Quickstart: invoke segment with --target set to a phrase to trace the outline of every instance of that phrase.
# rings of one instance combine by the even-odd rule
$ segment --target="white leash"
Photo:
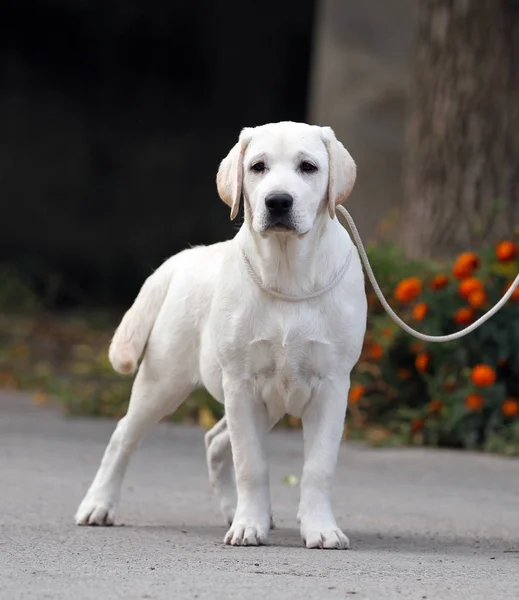
[[[385,298],[378,284],[370,264],[363,244],[355,224],[350,214],[344,207],[339,205],[337,209],[339,213],[345,220],[351,232],[370,281],[376,294],[382,305],[391,319],[405,331],[411,335],[421,340],[428,342],[444,342],[456,340],[467,335],[479,327],[501,309],[508,300],[519,285],[519,273],[510,287],[498,303],[473,323],[460,331],[448,335],[434,336],[421,333],[411,327],[407,324],[399,317],[395,313]]]
[[[387,313],[394,322],[406,332],[414,337],[427,342],[444,342],[453,341],[465,336],[478,328],[502,308],[519,285],[519,273],[510,287],[498,303],[473,323],[460,331],[447,335],[435,336],[424,334],[412,328],[399,317],[393,310],[382,293],[372,269],[364,246],[352,217],[344,207],[340,205],[336,209],[344,220],[340,219],[343,226],[347,225],[351,232],[369,279],[378,298]],[[290,302],[299,302],[316,298],[325,294],[333,288],[342,278],[350,265],[352,253],[350,252],[344,264],[329,283],[324,287],[310,294],[302,296],[293,296],[281,293],[265,285],[254,269],[247,255],[241,250],[248,273],[259,288],[265,293],[279,300]]]

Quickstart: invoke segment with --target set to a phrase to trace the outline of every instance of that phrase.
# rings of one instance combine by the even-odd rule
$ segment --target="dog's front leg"
[[[271,514],[268,466],[266,450],[266,437],[269,427],[268,413],[264,403],[253,398],[252,394],[243,386],[234,384],[226,386],[225,393],[226,418],[231,442],[235,470],[237,493],[237,505],[233,522],[224,539],[226,544],[241,546],[253,546],[266,544],[270,526]]]
[[[349,547],[349,540],[336,524],[331,503],[331,488],[337,462],[340,443],[342,437],[349,385],[349,380],[338,383],[323,382],[311,402],[306,408],[302,417],[304,444],[304,465],[301,483],[301,496],[298,514],[301,530],[301,535],[308,548],[345,549]]]

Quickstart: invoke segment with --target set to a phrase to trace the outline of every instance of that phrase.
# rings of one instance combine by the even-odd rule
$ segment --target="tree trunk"
[[[496,241],[500,237],[512,235],[519,219],[519,0],[420,0],[414,61],[413,83],[407,135],[407,155],[404,164],[405,196],[403,218],[403,241],[408,254],[415,257],[446,257],[463,250],[476,250],[484,243]]]

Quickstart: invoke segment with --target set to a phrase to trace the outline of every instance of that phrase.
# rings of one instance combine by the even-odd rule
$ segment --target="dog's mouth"
[[[282,221],[277,221],[269,223],[266,229],[267,231],[276,232],[283,232],[287,233],[296,231],[292,225]]]

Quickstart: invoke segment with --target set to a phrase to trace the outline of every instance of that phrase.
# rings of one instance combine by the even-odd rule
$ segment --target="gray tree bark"
[[[519,220],[519,2],[515,0],[420,0],[408,125],[404,177],[403,241],[407,253],[414,257],[446,257],[463,250],[477,250],[483,243],[492,242],[503,236],[511,236]]]

